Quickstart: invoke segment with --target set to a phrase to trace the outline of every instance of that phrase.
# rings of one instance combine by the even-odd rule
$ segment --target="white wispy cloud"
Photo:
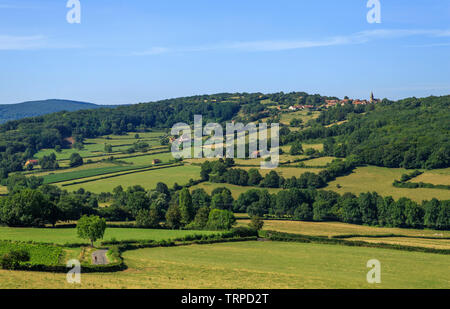
[[[253,41],[246,41],[223,43],[208,45],[184,47],[153,47],[147,50],[132,53],[132,55],[139,56],[145,56],[172,53],[215,51],[228,50],[255,52],[283,51],[309,48],[313,48],[367,43],[374,40],[385,39],[391,39],[415,36],[433,37],[435,38],[450,37],[450,30],[399,29],[381,29],[377,30],[363,31],[349,35],[336,36],[318,40],[275,40]]]
[[[0,35],[0,50],[18,50],[37,49],[45,47],[45,37],[41,35],[27,36],[18,36],[4,35]]]
[[[0,51],[9,51],[32,50],[39,50],[44,49],[48,50],[53,49],[76,49],[83,48],[82,44],[72,43],[68,43],[50,39],[43,35],[18,36],[12,35],[4,35],[0,34]]]

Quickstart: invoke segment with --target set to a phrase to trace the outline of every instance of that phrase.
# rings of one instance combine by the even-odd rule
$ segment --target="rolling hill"
[[[90,103],[67,100],[53,99],[48,100],[32,101],[14,104],[0,104],[0,124],[12,120],[16,120],[29,117],[39,116],[56,112],[63,111],[75,111],[87,109],[95,109],[105,107],[109,107],[111,106],[98,105]]]

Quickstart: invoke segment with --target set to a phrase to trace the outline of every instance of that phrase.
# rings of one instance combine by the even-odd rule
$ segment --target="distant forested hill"
[[[273,107],[307,103],[317,107],[324,103],[327,97],[298,92],[285,94],[239,93],[228,93],[177,98],[154,102],[98,109],[82,110],[71,112],[64,111],[46,115],[7,122],[0,125],[0,178],[6,178],[9,173],[21,170],[26,159],[32,158],[37,151],[44,148],[67,147],[67,136],[79,139],[144,130],[149,128],[168,129],[178,122],[192,123],[195,114],[202,114],[204,122],[225,122],[231,119],[244,122],[256,121],[264,118],[276,122],[282,111]],[[326,155],[341,157],[354,156],[361,163],[390,167],[421,168],[444,168],[450,166],[450,96],[443,97],[411,98],[398,101],[384,100],[363,110],[347,107],[337,110],[324,110],[312,128],[298,131],[291,131],[285,127],[280,133],[282,145],[293,142],[318,139],[317,142],[324,142],[324,151]],[[324,125],[343,119],[347,122],[329,127]]]
[[[68,100],[50,99],[52,100],[31,101],[15,104],[0,104],[0,124],[12,120],[16,120],[24,118],[44,115],[61,111],[76,111],[84,109],[93,109],[100,108],[106,106],[100,106],[95,104],[75,101]]]
[[[409,98],[394,102],[385,99],[370,110],[363,114],[350,113],[345,115],[347,122],[340,125],[325,127],[319,124],[313,128],[299,132],[293,132],[284,138],[283,142],[288,143],[295,140],[325,139],[324,150],[327,155],[342,157],[354,156],[362,163],[380,166],[396,168],[401,167],[410,169],[419,168],[433,169],[438,168],[445,168],[450,166],[450,96],[432,97],[423,98]],[[336,113],[335,109],[324,112],[320,119],[333,119]]]

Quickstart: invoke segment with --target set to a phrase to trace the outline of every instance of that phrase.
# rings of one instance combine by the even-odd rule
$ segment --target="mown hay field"
[[[77,243],[89,244],[89,241],[81,239],[77,236],[77,232],[75,228],[20,228],[0,227],[0,240],[29,241],[59,244],[72,244]],[[104,237],[103,241],[109,241],[113,239],[120,240],[157,240],[172,239],[188,235],[201,234],[213,234],[218,232],[206,231],[180,230],[148,229],[128,228],[107,228]]]
[[[430,183],[436,185],[450,185],[450,168],[445,168],[447,169],[440,169],[428,171],[426,171],[421,175],[417,177],[410,180],[410,182],[418,183],[421,182],[426,183]]]
[[[410,170],[389,168],[370,166],[356,168],[354,172],[347,176],[339,177],[330,183],[326,188],[328,190],[332,190],[341,194],[348,192],[356,194],[367,192],[376,192],[383,196],[391,196],[396,199],[403,197],[407,197],[417,202],[421,202],[424,200],[430,200],[434,198],[441,200],[446,200],[450,199],[450,190],[437,189],[419,188],[415,189],[401,188],[394,187],[392,184],[395,180],[399,180],[403,174],[410,173]]]
[[[421,237],[450,237],[450,231],[442,231],[426,229],[409,229],[397,228],[375,227],[336,222],[315,222],[299,221],[277,220],[264,220],[264,230],[270,230],[282,232],[316,236],[326,236],[328,237],[342,235],[385,235],[390,234]],[[247,220],[238,220],[239,225],[246,225],[251,221]]]
[[[266,188],[252,187],[248,186],[246,187],[223,183],[219,183],[203,182],[190,188],[191,191],[195,189],[201,188],[204,189],[209,195],[215,189],[224,187],[229,189],[231,192],[234,199],[238,199],[239,195],[249,190],[253,189],[257,189],[261,190],[266,189]],[[267,188],[267,189],[271,194],[276,193],[282,190],[283,189],[273,188]]]
[[[258,289],[345,288],[369,289],[378,288],[450,288],[448,261],[448,256],[444,255],[381,249],[332,245],[274,242],[253,242],[224,243],[205,245],[196,245],[166,248],[155,248],[127,251],[123,255],[129,268],[123,272],[94,274],[82,274],[80,286],[66,283],[66,274],[0,271],[0,288],[141,288],[148,289],[155,288],[182,289],[189,288]],[[381,264],[381,284],[367,284],[366,276],[369,269],[366,265],[370,259],[378,259]]]
[[[72,181],[57,184],[61,186],[65,184],[64,189],[71,191],[75,191],[82,188],[94,193],[111,192],[116,187],[120,185],[125,188],[130,186],[139,185],[148,190],[155,189],[157,182],[163,182],[170,187],[177,183],[180,185],[184,185],[188,183],[190,179],[197,180],[200,176],[200,167],[196,166],[187,165],[183,166],[170,167],[129,174],[105,179],[97,180],[96,179],[102,176],[82,179],[84,180],[96,180],[93,181],[79,184],[69,185]],[[113,176],[116,174],[111,174],[109,176]]]

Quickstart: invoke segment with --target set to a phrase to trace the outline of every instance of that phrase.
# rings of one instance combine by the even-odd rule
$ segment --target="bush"
[[[257,230],[251,228],[245,227],[236,227],[232,229],[231,228],[230,234],[231,232],[232,237],[247,237],[258,236],[258,234]]]
[[[26,262],[30,261],[30,253],[24,250],[12,250],[8,253],[4,254],[0,260],[0,264],[2,268],[3,269],[7,269],[11,270],[16,269],[18,268],[21,262]]]

